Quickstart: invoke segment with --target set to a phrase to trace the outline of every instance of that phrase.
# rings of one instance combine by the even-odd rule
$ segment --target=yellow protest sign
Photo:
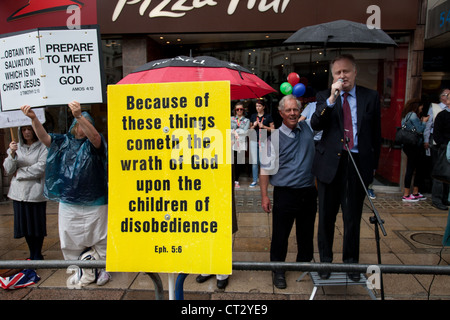
[[[108,271],[230,274],[232,265],[231,243],[232,239],[232,196],[231,165],[227,159],[226,134],[230,127],[230,83],[226,81],[213,82],[202,82],[114,85],[108,86],[108,124],[109,192],[108,239],[106,266]]]

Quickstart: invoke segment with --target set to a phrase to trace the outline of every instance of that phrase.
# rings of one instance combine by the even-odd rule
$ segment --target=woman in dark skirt
[[[42,249],[44,238],[47,234],[46,229],[46,200],[43,194],[44,186],[44,179],[47,153],[47,149],[38,139],[31,126],[19,127],[19,143],[12,141],[7,152],[8,155],[3,164],[6,174],[12,177],[8,194],[8,197],[13,200],[14,216],[14,238],[20,238],[25,237],[29,248],[30,254],[29,259],[34,260],[43,260]]]

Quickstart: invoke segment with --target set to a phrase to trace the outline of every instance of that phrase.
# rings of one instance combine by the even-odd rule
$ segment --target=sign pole
[[[10,128],[11,140],[17,142],[18,142],[18,140],[15,135],[13,128]]]
[[[175,274],[173,273],[168,273],[168,286],[169,296],[169,300],[175,300],[175,281],[174,283],[175,278]]]

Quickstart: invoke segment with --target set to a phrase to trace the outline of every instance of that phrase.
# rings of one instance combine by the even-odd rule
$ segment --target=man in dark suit
[[[331,64],[333,83],[330,89],[318,93],[316,110],[311,119],[311,127],[315,130],[323,130],[322,139],[317,146],[312,171],[317,178],[319,202],[319,215],[318,244],[321,262],[333,262],[333,244],[335,223],[337,214],[341,205],[344,226],[343,245],[343,263],[359,263],[360,224],[364,199],[366,194],[353,164],[349,156],[349,150],[353,157],[366,187],[373,181],[373,177],[378,164],[381,142],[380,102],[378,92],[355,84],[357,72],[355,60],[352,55],[343,55],[334,59]],[[360,273],[348,273],[349,278],[354,281],[359,281]],[[330,272],[320,272],[321,278],[326,279],[330,276]]]

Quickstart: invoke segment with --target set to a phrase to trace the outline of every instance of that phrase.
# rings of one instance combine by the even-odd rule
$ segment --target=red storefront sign
[[[2,0],[0,4],[0,29],[2,34],[15,32],[37,28],[50,27],[57,27],[66,26],[71,19],[73,11],[66,9],[71,6],[76,6],[80,11],[80,25],[93,25],[97,24],[97,0],[83,0],[79,1],[75,0]]]
[[[412,30],[416,27],[418,11],[418,2],[409,0],[398,0],[394,1],[374,0],[369,1],[355,0],[347,1],[344,6],[341,2],[330,0],[311,1],[307,0],[182,0],[135,0],[131,1],[123,0],[98,0],[98,11],[102,13],[98,18],[103,34],[152,33],[190,33],[215,32],[220,33],[243,32],[292,32],[306,26],[342,19],[363,23],[367,22],[371,15],[371,7],[376,6],[380,11],[381,21],[380,25],[383,30]]]
[[[162,0],[3,0],[0,3],[0,29],[2,34],[42,27],[65,26],[72,13],[66,11],[69,6],[77,6],[80,10],[81,25],[99,25],[102,34],[155,33],[188,33],[215,32],[219,33],[238,32],[293,32],[305,26],[341,19],[364,23],[370,18],[369,7],[377,6],[381,13],[381,28],[385,30],[415,30],[419,2],[408,0],[385,1],[379,0],[366,1],[358,0],[348,1],[345,6],[333,0],[324,0],[312,2],[307,0]]]

